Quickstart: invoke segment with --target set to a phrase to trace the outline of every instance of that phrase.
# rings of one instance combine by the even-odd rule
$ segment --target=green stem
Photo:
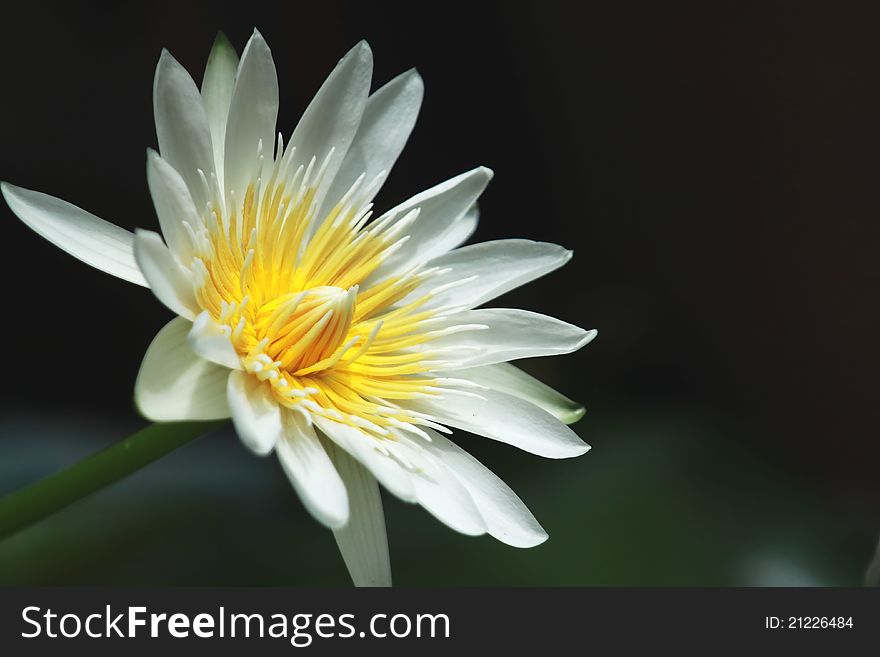
[[[224,423],[222,422],[153,423],[125,439],[65,469],[22,489],[13,492],[0,499],[0,540],[30,526],[57,511],[127,476]]]

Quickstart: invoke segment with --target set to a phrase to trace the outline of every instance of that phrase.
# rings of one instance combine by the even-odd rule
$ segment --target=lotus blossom
[[[240,58],[222,34],[211,51],[201,88],[166,50],[159,59],[154,81],[154,109],[159,150],[147,152],[147,180],[162,232],[129,232],[57,198],[4,183],[1,190],[12,211],[39,234],[89,265],[149,289],[175,316],[148,346],[135,386],[136,406],[147,419],[160,422],[230,418],[244,445],[260,457],[274,453],[307,510],[333,532],[355,585],[389,585],[391,574],[379,484],[404,501],[419,504],[450,528],[467,535],[489,534],[511,546],[531,548],[548,536],[520,499],[499,478],[446,436],[453,427],[549,458],[575,457],[590,449],[567,425],[582,416],[583,408],[507,362],[515,359],[571,353],[597,334],[544,315],[519,309],[478,307],[565,264],[573,253],[557,245],[511,238],[463,246],[478,222],[477,201],[493,174],[481,166],[439,184],[380,214],[373,211],[374,200],[413,128],[423,96],[423,80],[411,69],[371,93],[372,54],[366,42],[359,43],[338,62],[286,142],[276,131],[279,94],[274,60],[263,37],[255,30]]]

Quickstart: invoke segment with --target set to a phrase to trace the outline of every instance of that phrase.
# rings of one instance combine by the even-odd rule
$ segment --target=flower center
[[[347,338],[354,316],[358,287],[354,286],[348,290],[333,286],[321,286],[304,292],[285,294],[263,305],[252,315],[252,322],[246,325],[240,349],[245,357],[256,349],[278,363],[278,367],[295,376],[300,376],[321,370],[339,361],[334,355],[339,352]]]
[[[324,216],[317,217],[316,190],[320,182],[320,168],[290,166],[289,153],[280,148],[273,164],[258,170],[243,196],[212,189],[213,201],[205,210],[203,227],[189,227],[195,256],[189,265],[196,279],[196,300],[227,332],[245,370],[268,384],[279,403],[366,429],[375,435],[386,435],[393,427],[426,423],[414,413],[403,411],[397,402],[436,392],[437,381],[430,374],[436,364],[425,349],[412,349],[432,339],[426,325],[433,314],[420,308],[428,298],[407,300],[427,274],[416,269],[394,275],[380,275],[379,266],[407,239],[402,235],[415,213],[370,223],[369,187],[360,182]]]

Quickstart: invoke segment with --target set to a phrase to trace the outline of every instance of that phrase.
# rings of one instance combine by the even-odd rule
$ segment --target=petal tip
[[[261,32],[255,27],[247,45],[256,44],[268,50],[269,46]]]
[[[590,330],[584,330],[581,339],[577,343],[575,350],[578,350],[585,346],[591,342],[598,336],[598,332],[595,328]]]
[[[403,73],[406,83],[406,84],[423,91],[424,85],[423,79],[417,68],[413,67]]]
[[[511,544],[513,547],[525,549],[536,547],[542,544],[548,540],[549,536],[543,528],[539,527],[538,526],[528,538],[522,539],[515,544]]]
[[[586,412],[585,406],[579,404],[569,411],[565,413],[561,419],[567,424],[574,424],[583,418]],[[588,445],[586,449],[590,449]]]
[[[15,193],[15,189],[19,189],[14,185],[5,181],[0,181],[0,192],[7,201],[8,204],[9,200],[9,196]]]
[[[173,75],[172,70],[184,69],[167,48],[162,48],[159,59],[157,63],[154,79],[154,104],[156,101],[156,91],[162,80],[166,79],[168,75]]]
[[[338,531],[344,529],[348,524],[350,517],[349,510],[347,507],[344,515],[330,515],[325,512],[325,513],[321,520],[324,525],[333,531]]]
[[[364,65],[372,65],[373,55],[372,50],[368,42],[362,39],[339,61],[344,62],[351,59],[356,61]]]
[[[6,181],[0,181],[0,193],[6,201],[15,214],[20,217],[13,204],[19,201],[25,202],[24,198],[28,192],[33,193],[33,191],[13,184]]]
[[[550,458],[563,459],[579,457],[588,452],[592,447],[588,444],[579,440],[578,443],[571,443],[562,448]]]

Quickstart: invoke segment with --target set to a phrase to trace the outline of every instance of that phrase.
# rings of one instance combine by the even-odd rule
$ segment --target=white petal
[[[331,441],[325,439],[324,445],[347,490],[350,510],[348,523],[342,528],[334,531],[334,536],[354,585],[361,587],[391,586],[392,580],[385,522],[380,493],[376,480],[360,463]]]
[[[239,66],[228,114],[224,151],[225,173],[225,189],[234,190],[240,203],[244,197],[249,183],[255,177],[259,144],[262,140],[262,152],[266,162],[272,162],[275,142],[275,130],[279,101],[279,94],[276,70],[270,50],[261,34],[256,29],[244,49]]]
[[[566,424],[571,424],[583,418],[585,410],[582,405],[572,400],[510,363],[500,363],[455,371],[454,376],[522,399],[538,406]]]
[[[283,469],[307,510],[319,521],[332,529],[341,529],[349,520],[349,504],[345,486],[313,428],[300,413],[284,410],[282,420],[285,430],[283,435],[276,445],[276,451]]]
[[[242,369],[241,360],[234,348],[230,339],[231,329],[227,326],[217,323],[207,311],[203,311],[195,319],[188,337],[189,343],[194,352],[205,359],[231,369]]]
[[[191,264],[193,253],[191,241],[184,226],[186,221],[194,230],[201,222],[188,187],[180,174],[155,151],[148,149],[147,179],[148,184],[164,238],[172,252],[183,265]]]
[[[259,381],[256,377],[234,369],[229,376],[227,391],[227,397],[234,425],[240,439],[251,451],[260,456],[269,454],[283,435],[283,430],[280,407],[274,399],[269,388],[269,383]]]
[[[475,307],[511,290],[559,268],[570,260],[572,252],[558,245],[519,239],[509,239],[474,244],[451,251],[430,261],[428,266],[447,271],[431,278],[413,293],[413,298],[445,286],[451,286],[437,293],[425,304],[424,309],[452,308],[465,309]]]
[[[484,519],[490,534],[505,543],[517,547],[532,547],[546,541],[547,534],[522,501],[503,481],[476,459],[460,447],[435,431],[426,429],[433,440],[426,444],[426,449],[442,460],[467,489]]]
[[[0,189],[10,208],[22,221],[40,235],[71,255],[100,270],[139,285],[147,285],[134,259],[132,233],[95,216],[73,205],[55,197],[2,182]]]
[[[159,150],[163,158],[178,171],[186,183],[197,207],[201,208],[208,200],[198,170],[201,169],[207,177],[214,169],[213,147],[204,106],[197,87],[189,74],[170,54],[167,50],[163,50],[155,73],[153,102]]]
[[[486,525],[467,491],[443,464],[416,446],[413,441],[404,436],[398,436],[384,443],[385,454],[376,448],[376,439],[353,427],[315,416],[314,420],[322,432],[361,463],[391,492],[407,502],[417,502],[442,522],[459,532],[470,535],[478,535],[486,532]]]
[[[186,337],[190,329],[190,322],[178,316],[161,329],[146,351],[135,385],[135,402],[140,412],[149,419],[155,421],[185,421],[221,419],[231,417],[226,398],[228,370],[199,358],[188,346]]]
[[[362,174],[368,184],[380,174],[388,174],[399,156],[414,126],[422,101],[424,88],[421,78],[415,70],[410,70],[396,77],[368,97],[361,121],[350,147],[328,193],[324,211],[318,214],[322,216],[342,197]],[[379,187],[375,187],[374,194],[378,191]]]
[[[380,483],[396,496],[408,502],[417,502],[417,497],[409,473],[403,470],[399,464],[380,452],[376,446],[376,439],[353,427],[318,416],[314,416],[314,422],[325,435],[365,466]]]
[[[480,390],[475,393],[452,390],[445,390],[440,399],[410,401],[408,405],[416,410],[429,414],[442,423],[499,441],[547,458],[568,458],[584,454],[590,448],[572,430],[541,408],[510,395],[492,390]]]
[[[158,234],[150,231],[137,230],[135,234],[134,251],[136,261],[155,296],[171,310],[181,316],[191,320],[199,310],[188,270],[184,269],[167,248]]]
[[[476,328],[452,333],[425,344],[421,348],[431,352],[439,350],[444,358],[460,367],[470,367],[533,357],[565,354],[578,350],[592,340],[598,334],[595,330],[587,331],[569,323],[542,314],[516,309],[498,309],[492,308],[455,313],[431,325],[431,329],[471,326]]]
[[[324,183],[316,194],[316,203],[320,205],[344,159],[358,129],[368,96],[372,72],[372,54],[366,42],[362,40],[342,58],[323,84],[305,111],[291,137],[288,147],[296,147],[295,162],[307,166],[312,157],[317,158],[317,166],[321,166],[332,148],[333,154],[327,165]]]
[[[224,33],[219,32],[209,55],[201,88],[201,94],[207,117],[212,140],[215,162],[215,171],[221,178],[219,187],[223,189],[222,175],[224,170],[223,158],[227,120],[239,62],[239,57]]]
[[[401,220],[414,208],[419,208],[418,216],[404,232],[409,239],[382,264],[372,278],[376,281],[390,274],[408,269],[414,265],[424,263],[460,245],[473,233],[477,223],[477,214],[474,207],[475,202],[485,189],[494,174],[487,167],[478,167],[420,193],[394,208],[376,221],[380,221],[385,217],[394,216],[391,225]]]
[[[429,444],[423,441],[417,446],[404,437],[399,439],[397,447],[414,467],[409,473],[412,479],[418,503],[439,520],[454,530],[467,535],[481,535],[486,533],[487,526],[471,495],[462,483],[443,462],[435,458]]]

